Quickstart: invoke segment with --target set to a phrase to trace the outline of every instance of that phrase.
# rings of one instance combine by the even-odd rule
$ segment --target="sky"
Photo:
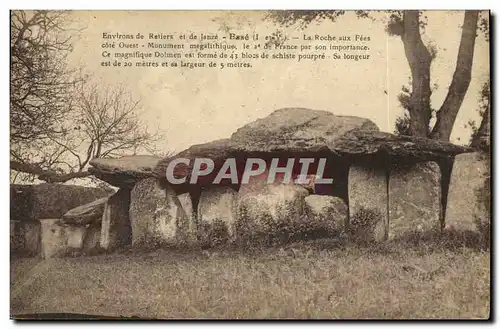
[[[312,24],[302,31],[295,26],[287,28],[263,20],[265,12],[202,11],[79,11],[74,13],[78,23],[85,28],[75,40],[74,50],[70,57],[70,66],[82,67],[106,85],[123,84],[141,103],[141,118],[151,130],[160,129],[165,137],[156,145],[163,151],[180,151],[192,145],[228,137],[240,127],[283,107],[300,107],[329,111],[337,115],[351,115],[368,118],[376,123],[381,131],[393,132],[396,118],[403,113],[397,98],[402,86],[408,83],[410,74],[401,39],[387,35],[382,15],[376,20],[358,19],[350,12],[334,22],[328,21]],[[317,62],[271,61],[254,62],[253,68],[220,70],[213,69],[109,68],[101,67],[102,33],[174,33],[223,33],[228,30],[235,33],[256,33],[266,35],[279,30],[286,35],[318,34],[347,35],[359,34],[370,37],[371,57],[366,61]],[[431,85],[437,84],[439,89],[432,94],[432,106],[438,109],[444,99],[455,68],[464,12],[426,11],[428,21],[423,40],[437,46],[438,54],[431,67]],[[450,141],[459,144],[468,143],[471,131],[463,126],[471,119],[479,122],[478,97],[481,86],[489,78],[489,45],[480,34],[476,41],[471,83],[455,124]]]

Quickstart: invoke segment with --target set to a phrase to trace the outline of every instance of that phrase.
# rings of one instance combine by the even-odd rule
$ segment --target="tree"
[[[32,12],[18,11],[11,11],[11,59],[10,70],[11,74],[10,85],[10,127],[11,159],[20,162],[16,169],[22,171],[28,169],[28,158],[32,161],[32,165],[42,170],[54,166],[62,154],[60,148],[52,146],[49,139],[62,137],[65,133],[60,123],[64,119],[65,113],[69,111],[71,102],[69,91],[73,83],[72,72],[65,64],[67,55],[72,48],[70,38],[63,34],[64,26],[69,20],[69,13],[64,11],[36,11]]]
[[[455,71],[444,102],[436,113],[436,123],[431,130],[429,126],[433,111],[430,104],[430,99],[432,92],[430,83],[431,71],[431,64],[436,55],[435,47],[425,45],[422,39],[422,32],[426,24],[421,11],[406,10],[404,11],[389,11],[389,18],[386,31],[389,35],[400,37],[403,43],[406,58],[410,67],[411,75],[411,88],[407,91],[408,97],[405,101],[404,107],[408,112],[406,119],[408,125],[406,133],[414,136],[425,137],[448,141],[458,112],[461,106],[470,83],[476,35],[479,17],[479,11],[465,11],[462,32]],[[283,11],[271,11],[266,18],[279,24],[286,25],[292,25],[298,23],[305,29],[313,20],[319,21],[327,19],[334,21],[339,17],[345,14],[345,11],[329,11],[319,10],[295,11],[287,10]],[[487,34],[489,27],[488,17],[481,19],[479,29]],[[370,12],[363,11],[356,11],[357,18],[370,18]],[[401,125],[405,118],[401,118],[397,124]]]
[[[471,147],[480,149],[488,151],[490,146],[490,84],[487,80],[483,85],[480,94],[479,111],[481,118],[481,122],[479,127],[477,127],[474,121],[470,121],[469,124],[473,131],[470,142]]]
[[[470,83],[475,42],[478,23],[478,11],[466,11],[464,15],[464,22],[462,28],[462,34],[458,52],[456,68],[446,97],[441,107],[436,115],[437,119],[430,136],[432,139],[449,140],[456,117],[461,106]]]
[[[411,102],[411,78],[408,85],[403,85],[402,90],[398,96],[398,100],[400,104],[404,111],[403,116],[396,118],[395,127],[394,133],[398,135],[412,135],[410,128],[410,124],[411,120],[410,116]],[[429,117],[426,120],[430,121],[434,115],[435,117],[436,110],[431,107],[428,113]],[[431,90],[431,93],[439,87],[435,84]]]
[[[112,157],[144,150],[152,152],[154,143],[160,138],[159,133],[151,133],[139,118],[140,103],[130,96],[122,86],[106,86],[67,66],[67,55],[72,50],[71,31],[67,27],[71,22],[71,14],[67,12],[41,10],[32,12],[18,11],[11,11],[11,41],[10,158],[11,170],[28,174],[30,178],[36,178],[48,182],[64,182],[76,178],[89,177],[86,167],[91,159],[101,157]]]

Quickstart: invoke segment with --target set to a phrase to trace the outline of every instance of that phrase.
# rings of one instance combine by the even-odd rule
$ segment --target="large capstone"
[[[314,110],[302,108],[284,108],[275,111],[265,117],[247,124],[240,128],[228,138],[191,146],[175,155],[162,159],[155,168],[155,175],[161,180],[170,180],[165,175],[170,168],[174,179],[187,178],[184,183],[176,183],[172,186],[178,194],[192,192],[198,188],[214,185],[229,185],[237,189],[249,158],[258,158],[264,160],[269,168],[272,159],[277,159],[281,162],[285,162],[289,159],[312,158],[316,160],[306,173],[315,175],[319,159],[326,159],[325,177],[334,178],[334,184],[316,185],[315,193],[325,195],[337,196],[347,201],[348,197],[347,186],[348,168],[351,163],[361,163],[360,158],[373,157],[391,158],[391,160],[412,162],[441,160],[470,150],[469,148],[431,139],[408,136],[399,136],[379,131],[378,127],[369,119],[351,116],[339,116],[328,111]],[[214,171],[198,178],[195,185],[189,183],[194,165],[194,159],[206,158],[213,161]],[[233,161],[237,172],[238,182],[225,178],[220,182],[215,182],[218,173],[229,168],[228,160]],[[295,164],[293,170],[294,175],[301,173],[299,165]],[[187,164],[175,162],[181,158],[187,160]]]
[[[67,212],[63,215],[63,223],[69,224],[80,225],[84,225],[89,224],[95,222],[100,222],[104,211],[104,207],[109,197],[104,197],[91,202],[72,209]]]
[[[230,146],[240,151],[251,152],[304,152],[308,151],[315,152],[326,150],[333,150],[338,141],[347,133],[355,131],[370,131],[374,132],[379,130],[375,123],[368,119],[351,116],[337,116],[331,112],[301,108],[284,108],[275,111],[266,117],[250,123],[238,129],[231,137]]]
[[[147,248],[159,246],[170,246],[184,244],[191,241],[192,236],[192,232],[189,232],[189,220],[175,192],[167,185],[162,187],[156,179],[152,178],[148,178],[140,181],[135,185],[131,192],[130,213],[130,217],[132,229],[132,244],[135,246],[142,246]]]
[[[349,207],[349,229],[355,238],[365,242],[376,241],[382,241],[387,238],[388,228],[388,220],[387,211],[388,201],[386,171],[382,168],[373,168],[354,165],[350,167],[348,181]]]
[[[445,218],[446,228],[451,230],[464,231],[476,231],[489,226],[491,218],[490,203],[490,184],[491,176],[489,159],[486,154],[476,152],[458,155],[455,159],[452,170],[449,188]]]
[[[394,164],[390,171],[389,186],[389,239],[393,239],[398,238],[415,233],[436,232],[440,231],[441,195],[440,167],[434,161],[414,164]]]
[[[120,188],[114,195],[110,196],[105,204],[102,219],[100,238],[100,246],[106,250],[111,250],[123,247],[130,246],[132,243],[132,230],[129,213],[131,190],[126,188]]]
[[[89,171],[98,178],[116,187],[132,188],[139,180],[155,176],[153,172],[156,166],[161,158],[147,155],[137,155],[133,156],[126,156],[119,158],[97,158],[90,161],[90,166]]]

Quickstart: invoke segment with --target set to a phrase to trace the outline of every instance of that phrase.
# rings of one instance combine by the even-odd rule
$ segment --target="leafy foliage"
[[[475,120],[469,120],[468,124],[464,127],[469,127],[473,130],[469,142],[472,147],[476,147],[485,151],[489,151],[489,147],[490,123],[489,115],[490,109],[490,96],[491,96],[489,79],[484,82],[479,94],[479,105],[478,110],[479,114],[482,119],[481,126],[478,127]],[[487,140],[480,140],[485,139]]]
[[[410,107],[411,89],[410,84],[411,86],[411,78],[408,85],[403,85],[401,93],[398,96],[398,100],[400,104],[404,111],[402,116],[396,118],[394,134],[401,136],[407,136],[411,135],[410,130]],[[436,110],[432,108],[429,115],[429,122],[435,117]],[[432,92],[438,89],[437,83],[433,87]],[[429,133],[431,127],[429,127]]]
[[[415,90],[404,87],[403,92],[399,97],[405,111],[402,117],[396,120],[396,133],[406,135],[410,134],[425,137],[448,140],[459,108],[462,103],[465,92],[457,92],[457,86],[466,91],[470,83],[464,74],[455,74],[452,81],[446,98],[437,115],[437,120],[431,133],[430,120],[435,112],[430,106],[430,69],[432,60],[437,56],[438,46],[430,42],[424,43],[422,36],[425,32],[428,20],[425,12],[412,10],[406,11],[397,10],[383,11],[355,11],[357,18],[367,18],[374,19],[371,13],[378,12],[386,13],[386,31],[388,35],[401,37],[414,82],[419,82],[412,86]],[[340,10],[285,10],[271,12],[265,17],[285,27],[296,24],[303,29],[315,21],[319,23],[325,20],[335,21],[347,12]],[[473,50],[475,38],[471,36],[478,18],[478,12],[466,10],[464,18],[463,36],[470,36],[462,39],[457,62],[456,72],[466,72],[471,70],[472,62],[470,58]],[[483,32],[487,41],[489,41],[489,18],[484,11],[479,14],[479,31]],[[410,99],[413,106],[409,107]],[[451,120],[444,120],[445,116]],[[468,48],[462,48],[462,44]]]
[[[490,40],[490,29],[489,12],[482,12],[479,21],[479,31],[482,32],[483,35],[486,41],[489,42]]]
[[[483,186],[475,191],[476,197],[479,204],[483,209],[484,213],[488,214],[488,218],[480,218],[476,217],[475,222],[478,230],[480,234],[483,248],[488,249],[490,246],[491,224],[491,219],[492,215],[491,210],[491,169],[485,178]],[[482,153],[483,158],[487,163],[488,167],[491,168],[491,154],[488,153],[490,152]]]

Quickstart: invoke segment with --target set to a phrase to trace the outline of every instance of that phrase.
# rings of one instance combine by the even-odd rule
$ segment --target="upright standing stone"
[[[370,230],[366,238],[370,240],[381,241],[387,239],[388,223],[387,209],[388,205],[387,184],[386,171],[382,168],[372,168],[353,165],[349,168],[348,187],[350,225],[351,226],[357,226],[359,221],[370,221],[370,223],[361,223],[364,224],[369,224]]]
[[[18,221],[10,220],[10,248],[11,252],[17,252],[21,250],[23,246],[23,239],[21,233],[20,226],[20,222]]]
[[[389,182],[389,239],[399,238],[408,233],[438,231],[440,230],[441,196],[440,173],[440,169],[437,163],[433,162],[424,162],[415,164],[396,164],[391,168]]]
[[[489,200],[481,202],[477,194],[481,193],[489,195],[489,190],[490,168],[485,154],[475,152],[473,153],[466,153],[456,156],[452,170],[449,188],[446,213],[445,218],[446,228],[462,231],[474,231],[478,229],[477,225],[479,222],[489,224],[491,215],[490,211],[485,205]]]
[[[41,245],[42,257],[46,259],[56,257],[66,256],[72,252],[80,252],[82,248],[86,229],[84,226],[71,226],[63,224],[60,219],[41,219]]]
[[[34,221],[29,221],[24,223],[23,222],[24,240],[24,249],[28,255],[34,256],[39,254],[41,249],[41,226],[40,222]]]
[[[213,186],[202,191],[199,202],[197,214],[202,236],[207,236],[216,239],[220,239],[226,242],[232,242],[234,239],[234,226],[236,221],[237,193],[231,188],[227,186]]]
[[[267,171],[261,175],[252,177],[247,184],[242,184],[238,192],[238,216],[236,226],[236,235],[243,239],[279,234],[294,234],[298,225],[305,214],[305,197],[310,194],[305,188],[299,185],[278,183],[272,184],[267,184]]]
[[[36,221],[14,221],[10,220],[10,247],[11,251],[17,254],[25,256],[35,256],[39,254],[41,249],[40,242],[41,244],[41,230],[40,223]]]
[[[95,223],[88,224],[86,228],[85,236],[83,242],[82,250],[85,254],[98,252],[100,250],[101,224],[100,222],[93,222]]]
[[[132,231],[129,214],[130,198],[131,191],[127,188],[121,188],[116,193],[109,197],[104,207],[104,211],[102,216],[102,220],[100,238],[100,246],[106,250],[110,250],[130,245],[132,241]]]
[[[169,186],[161,187],[155,178],[150,178],[139,181],[131,191],[130,215],[132,230],[132,244],[135,246],[157,246],[183,244],[189,241],[190,236],[188,218],[176,194]]]
[[[193,217],[194,215],[192,202],[191,198],[190,193],[184,193],[177,196],[181,204],[181,205],[185,212],[187,216],[190,221],[193,221]]]

